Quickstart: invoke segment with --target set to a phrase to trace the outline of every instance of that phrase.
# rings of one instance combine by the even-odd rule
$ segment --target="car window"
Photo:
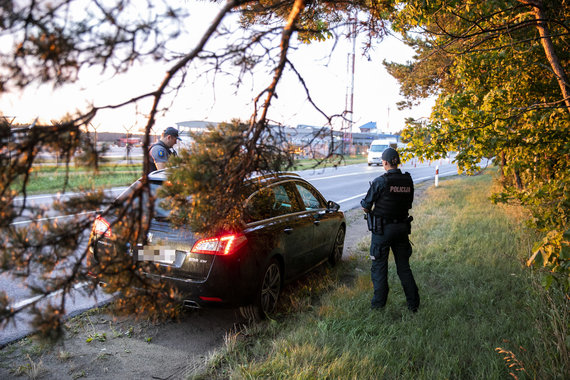
[[[246,222],[252,222],[279,216],[288,214],[300,210],[295,197],[293,191],[284,184],[281,184],[263,188],[253,194],[246,203]]]
[[[170,214],[170,210],[163,207],[163,203],[164,199],[160,198],[155,198],[154,209],[154,217],[163,218],[167,218]],[[162,183],[155,182],[151,182],[150,185],[150,191],[155,197],[158,191],[158,190],[162,185]],[[145,195],[145,202],[146,200],[146,193]]]
[[[389,145],[371,145],[370,150],[372,152],[382,152],[389,147],[387,146]]]
[[[136,181],[136,182],[126,189],[117,197],[116,202],[120,203],[124,203],[134,192],[142,187],[142,183],[140,181]],[[170,215],[170,211],[162,207],[162,203],[163,199],[159,198],[155,198],[154,209],[154,214],[155,218],[166,218]],[[150,184],[150,191],[154,196],[163,183],[161,182],[151,181]],[[143,195],[143,201],[146,205],[148,198],[146,191]]]
[[[297,182],[296,186],[302,199],[304,205],[307,210],[313,210],[323,208],[325,208],[325,203],[321,196],[319,196],[317,192],[309,185],[302,183]]]

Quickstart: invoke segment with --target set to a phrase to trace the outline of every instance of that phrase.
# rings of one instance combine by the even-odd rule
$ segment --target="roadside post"
[[[435,187],[438,187],[439,177],[438,179],[439,175],[439,165],[436,165],[435,170]]]

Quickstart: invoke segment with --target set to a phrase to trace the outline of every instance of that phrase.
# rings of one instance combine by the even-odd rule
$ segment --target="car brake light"
[[[112,234],[109,222],[106,221],[103,217],[99,216],[95,219],[93,227],[93,232],[98,235],[103,235],[108,238],[112,238]]]
[[[221,255],[229,255],[237,251],[248,239],[242,234],[232,234],[230,235],[225,235],[220,237],[200,239],[194,245],[191,252],[194,253]]]
[[[218,297],[213,297],[199,296],[200,299],[204,301],[213,302],[222,302],[222,299]]]

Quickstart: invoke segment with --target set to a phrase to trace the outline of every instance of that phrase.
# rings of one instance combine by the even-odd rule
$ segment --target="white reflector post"
[[[438,187],[439,171],[439,165],[436,165],[435,172],[435,187]]]

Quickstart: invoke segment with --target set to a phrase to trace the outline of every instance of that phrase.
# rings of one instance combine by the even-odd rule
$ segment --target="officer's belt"
[[[389,218],[385,218],[380,216],[378,218],[382,219],[383,224],[391,224],[406,223],[410,221],[410,217],[407,217],[399,219]]]

